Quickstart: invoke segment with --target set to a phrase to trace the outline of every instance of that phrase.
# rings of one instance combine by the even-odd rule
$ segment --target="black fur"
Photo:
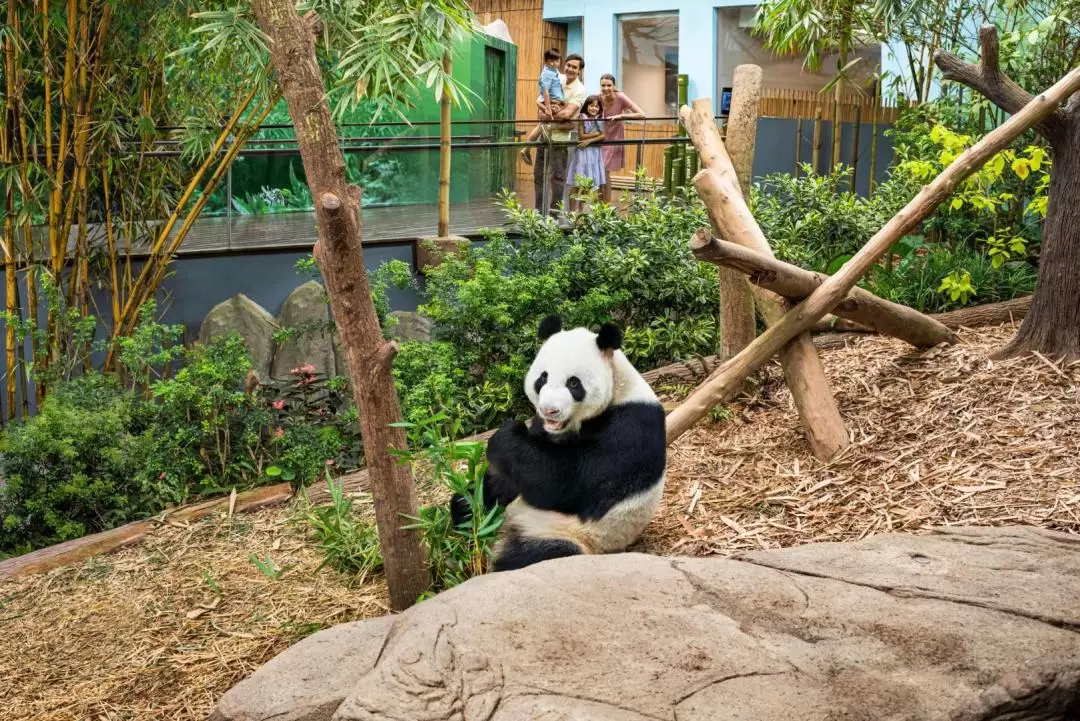
[[[583,423],[579,433],[553,437],[543,430],[542,420],[535,416],[530,429],[517,420],[505,423],[488,442],[489,469],[485,477],[485,497],[489,494],[504,506],[519,495],[533,507],[577,516],[582,522],[601,518],[617,503],[651,487],[664,471],[666,463],[666,442],[663,407],[656,403],[630,403],[612,407],[597,417]]]
[[[584,386],[576,376],[570,376],[567,380],[566,385],[574,401],[578,403],[582,402],[586,396],[586,390]]]
[[[523,538],[519,536],[510,536],[505,541],[498,556],[493,562],[491,570],[495,572],[508,571],[522,568],[546,560],[576,555],[580,555],[582,551],[579,546],[571,541],[563,539],[551,539]]]
[[[562,320],[559,315],[554,314],[546,317],[541,321],[538,331],[538,338],[543,342],[556,333],[561,331],[562,327]]]
[[[605,323],[600,327],[597,339],[597,345],[602,350],[609,350],[614,351],[621,347],[623,336],[621,329],[615,323]]]
[[[496,503],[505,507],[519,495],[534,508],[576,515],[582,522],[601,518],[617,503],[651,487],[664,471],[666,464],[665,418],[662,406],[656,403],[632,403],[612,407],[599,416],[583,423],[579,433],[553,436],[544,431],[542,420],[534,415],[530,427],[517,420],[507,421],[489,441],[487,450],[489,466],[484,478],[483,505],[489,509]],[[456,496],[451,502],[452,520],[457,524],[470,518],[468,502]]]
[[[534,383],[534,390],[538,395],[542,388],[546,383],[548,379],[548,375],[545,370],[537,379]]]

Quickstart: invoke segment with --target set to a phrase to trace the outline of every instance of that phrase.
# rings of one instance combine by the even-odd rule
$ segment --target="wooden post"
[[[811,327],[842,300],[858,281],[899,239],[908,234],[954,192],[958,185],[1019,136],[1057,110],[1060,104],[1080,88],[1080,67],[1074,69],[1048,90],[1037,96],[1005,122],[962,153],[880,230],[835,274],[830,277],[809,296],[768,329],[740,354],[722,365],[677,408],[667,416],[667,436],[669,444],[688,430],[713,407],[736,393],[744,380],[795,338]],[[712,155],[702,152],[704,161]]]
[[[720,203],[706,206],[713,224],[720,234],[734,242],[769,256],[773,254],[760,228],[751,214],[741,192],[737,174],[724,144],[720,139],[711,115],[711,103],[708,98],[695,101],[693,109],[684,106],[680,112],[681,120],[701,156],[703,168],[694,179],[695,187],[703,176],[714,175],[721,188]],[[815,455],[822,460],[828,460],[848,446],[849,439],[820,361],[808,332],[803,332],[783,349],[780,361]],[[787,302],[769,291],[757,290],[754,295],[767,326],[771,326],[782,319]]]
[[[861,106],[857,104],[854,107],[854,120],[852,136],[851,155],[851,167],[852,165],[850,184],[850,192],[855,193],[856,191],[857,168],[859,156],[858,145],[860,131],[861,113]]]
[[[669,195],[673,192],[673,162],[675,149],[673,145],[669,145],[664,149],[663,158],[663,188],[665,193]]]
[[[734,71],[732,100],[727,125],[726,145],[744,199],[749,199],[756,135],[762,75],[761,67],[754,65],[740,65]],[[720,357],[726,359],[734,356],[750,344],[756,335],[756,318],[751,287],[745,276],[736,270],[720,266],[718,272],[720,299]]]
[[[812,147],[812,169],[814,174],[820,173],[821,131],[822,113],[822,109],[819,104],[815,110],[815,117],[813,126]]]
[[[827,280],[828,276],[794,266],[751,249],[716,238],[705,228],[699,230],[691,237],[690,246],[697,259],[736,270],[748,276],[750,281],[760,287],[792,300],[801,301]],[[837,316],[854,322],[868,331],[873,331],[903,340],[916,347],[927,348],[943,343],[952,344],[957,341],[956,335],[944,324],[911,308],[882,299],[857,286],[832,310]],[[697,187],[704,201],[710,204],[719,188],[715,173],[700,177]]]
[[[800,175],[801,147],[802,126],[803,120],[799,117],[796,121],[795,154],[795,161],[794,176],[797,180]]]
[[[881,107],[878,92],[875,88],[875,94],[872,107],[871,150],[870,151],[869,176],[868,197],[872,197],[874,192],[876,181],[876,168],[878,133],[878,119]]]

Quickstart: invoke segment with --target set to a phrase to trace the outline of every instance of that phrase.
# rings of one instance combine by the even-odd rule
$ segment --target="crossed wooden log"
[[[689,241],[697,258],[722,266],[721,283],[732,283],[732,270],[745,275],[754,285],[753,299],[768,328],[719,366],[684,402],[667,416],[668,444],[683,434],[714,407],[736,395],[747,377],[778,353],[789,388],[816,456],[828,462],[851,442],[808,331],[829,312],[920,347],[956,342],[956,335],[941,323],[911,309],[884,300],[856,286],[857,281],[898,242],[951,195],[958,185],[1017,137],[1057,110],[1060,104],[1080,89],[1080,67],[1074,69],[953,161],[832,276],[810,272],[775,259],[767,241],[748,208],[745,197],[753,151],[756,99],[760,92],[761,68],[743,65],[736,69],[728,138],[731,156],[716,126],[709,97],[680,109],[680,120],[701,159],[702,170],[692,180],[707,209],[713,229],[699,229]],[[721,292],[723,332],[728,332],[724,300],[738,295],[738,286]],[[733,154],[739,161],[741,173],[732,162]]]

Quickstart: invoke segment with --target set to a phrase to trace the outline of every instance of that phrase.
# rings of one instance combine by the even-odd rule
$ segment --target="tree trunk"
[[[1053,163],[1046,218],[1043,227],[1043,236],[1036,290],[1030,309],[1015,339],[1001,352],[1001,356],[1015,356],[1035,350],[1053,359],[1065,358],[1071,360],[1080,358],[1080,117],[1074,110],[1067,119],[1068,127],[1060,140],[1053,144]]]
[[[318,18],[309,14],[307,23],[296,14],[294,0],[252,0],[258,24],[269,37],[272,63],[293,120],[305,171],[315,204],[319,235],[314,254],[324,278],[344,350],[358,410],[381,547],[392,606],[397,611],[412,605],[431,584],[419,531],[402,529],[405,515],[416,516],[418,507],[415,490],[407,468],[390,457],[389,449],[407,447],[404,430],[388,425],[401,419],[400,407],[390,370],[398,346],[383,339],[370,292],[360,240],[360,188],[346,185],[345,166],[326,96],[324,80],[314,51]]]
[[[1036,128],[1051,144],[1053,162],[1036,291],[1029,311],[1017,336],[999,355],[1005,357],[1036,351],[1053,358],[1080,359],[1080,205],[1080,92],[1063,107],[1058,107],[1063,100],[1056,101],[1053,111],[1039,121]],[[974,66],[947,52],[938,50],[933,58],[944,79],[959,82],[975,90],[1006,112],[1012,114],[1032,102],[1033,96],[1000,70],[1000,49],[996,27],[988,23],[980,28],[980,64]],[[1077,67],[1065,77],[1071,77],[1080,73]]]

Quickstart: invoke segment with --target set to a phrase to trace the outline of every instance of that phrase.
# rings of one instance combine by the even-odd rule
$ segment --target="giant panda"
[[[507,510],[494,551],[493,572],[517,569],[545,560],[581,554],[620,552],[636,541],[659,507],[666,476],[665,412],[657,396],[621,351],[622,331],[614,324],[604,324],[597,334],[581,327],[563,331],[561,317],[552,314],[541,322],[538,334],[542,344],[525,377],[525,390],[536,411],[528,425],[516,419],[502,425],[488,442],[488,468],[483,481],[484,505],[490,507],[497,502]],[[469,505],[460,495],[452,500],[452,518],[456,524],[468,518]]]

